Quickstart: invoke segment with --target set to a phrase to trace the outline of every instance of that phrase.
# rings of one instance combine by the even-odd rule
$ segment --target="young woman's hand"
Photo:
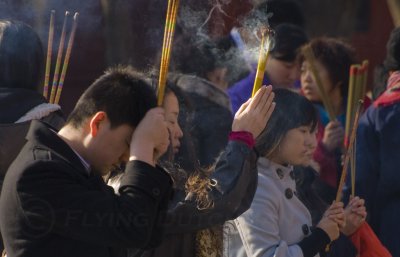
[[[342,126],[339,121],[330,121],[325,128],[324,133],[323,140],[322,138],[322,143],[327,150],[331,152],[338,148],[342,146],[344,141],[344,130]]]
[[[341,231],[344,235],[349,236],[353,234],[364,222],[366,218],[367,214],[366,209],[364,204],[364,200],[359,198],[360,197],[351,197],[349,202],[345,209],[346,226],[344,226],[341,230]]]
[[[336,240],[339,236],[340,228],[345,226],[345,217],[344,213],[343,204],[342,202],[334,202],[325,212],[322,219],[321,220],[318,224],[317,227],[319,227],[325,231],[328,235],[330,237],[331,241]]]
[[[344,210],[344,204],[341,202],[335,202],[325,211],[324,216],[326,216],[330,218],[336,222],[338,224],[339,228],[341,228],[345,227],[346,223],[345,215]]]
[[[339,236],[339,232],[340,232],[338,225],[335,221],[328,217],[326,217],[324,216],[320,221],[317,226],[318,227],[325,231],[325,232],[329,237],[331,241],[332,241],[336,240]]]
[[[257,138],[264,129],[275,107],[275,103],[273,101],[274,97],[274,93],[272,91],[272,86],[263,87],[257,91],[256,95],[243,104],[236,113],[234,119],[232,126],[232,131],[246,131],[252,133],[253,137]]]

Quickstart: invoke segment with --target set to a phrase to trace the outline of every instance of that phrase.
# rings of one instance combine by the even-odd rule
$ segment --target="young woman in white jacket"
[[[326,211],[317,225],[313,228],[310,212],[297,196],[293,165],[307,165],[312,159],[312,154],[317,144],[316,137],[317,114],[312,104],[304,97],[288,90],[282,89],[275,89],[275,96],[276,108],[264,130],[256,141],[256,148],[261,156],[258,161],[258,185],[254,199],[249,210],[236,219],[225,224],[224,229],[224,255],[239,257],[304,257],[318,256],[320,251],[324,251],[330,242],[338,238],[340,229],[345,226],[345,213],[341,202],[333,203]]]

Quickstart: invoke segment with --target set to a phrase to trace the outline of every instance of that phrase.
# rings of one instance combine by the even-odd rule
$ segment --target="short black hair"
[[[316,129],[318,118],[317,112],[313,104],[307,98],[287,89],[279,88],[272,91],[276,94],[274,99],[276,106],[271,116],[271,117],[263,131],[256,140],[256,149],[261,155],[269,157],[277,148],[288,131],[301,126],[310,126],[313,131]]]
[[[270,52],[272,57],[279,60],[288,62],[292,62],[296,60],[299,51],[301,47],[308,42],[308,38],[304,30],[300,27],[296,25],[292,24],[285,23],[278,25],[275,29],[275,44],[274,48]]]
[[[108,70],[91,85],[82,95],[68,118],[67,123],[79,128],[83,121],[87,118],[99,111],[103,111],[107,113],[112,128],[125,124],[136,127],[149,109],[156,107],[157,100],[154,92],[147,80],[148,80],[143,74],[136,71],[130,66],[118,66]]]
[[[44,76],[44,52],[40,39],[34,30],[28,25],[20,21],[6,20],[0,20],[0,87],[28,89],[38,91]]]
[[[395,71],[400,70],[400,27],[396,27],[398,28],[393,29],[391,33],[388,41],[386,46],[387,50],[387,54],[384,62],[384,66],[386,70],[391,71]]]

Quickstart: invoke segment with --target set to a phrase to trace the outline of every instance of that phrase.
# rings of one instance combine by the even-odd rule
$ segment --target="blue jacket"
[[[382,107],[370,106],[360,119],[357,134],[356,151],[356,194],[365,199],[370,224],[382,242],[394,256],[400,256],[400,247],[398,234],[400,230],[400,225],[398,218],[400,215],[400,103],[396,103],[388,106]]]

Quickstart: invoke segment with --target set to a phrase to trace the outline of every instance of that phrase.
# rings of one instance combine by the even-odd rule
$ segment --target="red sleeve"
[[[392,257],[389,251],[384,247],[371,228],[366,221],[364,222],[357,231],[350,236],[349,237],[352,242],[356,248],[358,253],[360,257]]]
[[[240,141],[246,144],[249,148],[253,148],[255,144],[255,140],[252,134],[252,133],[245,131],[231,131],[229,135],[229,140],[232,141]]]
[[[319,164],[320,168],[320,179],[335,189],[337,186],[337,169],[338,171],[336,157],[334,152],[330,152],[324,147],[322,143],[322,139],[324,134],[324,127],[320,124],[318,124],[317,141],[318,143],[315,151],[313,155],[314,160]]]

